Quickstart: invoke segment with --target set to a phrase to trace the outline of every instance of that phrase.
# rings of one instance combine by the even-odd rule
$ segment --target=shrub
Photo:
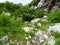
[[[2,12],[6,12],[8,10],[5,8],[0,8],[0,14],[2,14]]]
[[[9,26],[13,24],[14,24],[15,20],[12,18],[6,15],[4,15],[0,14],[0,26]]]
[[[24,6],[20,7],[17,11],[16,9],[14,13],[13,11],[11,16],[15,16],[15,18],[18,17],[22,18],[24,21],[29,21],[35,18],[42,18],[45,14],[44,15],[44,10],[40,10],[32,9],[27,6]]]
[[[42,18],[45,14],[44,10],[42,9],[38,10],[36,10],[36,12],[34,14],[35,17],[38,18]]]
[[[48,15],[48,20],[52,22],[56,22],[54,23],[59,22],[60,22],[60,10],[58,10],[49,14]]]
[[[60,45],[60,39],[57,39],[55,43],[55,45]]]
[[[0,15],[0,36],[9,35],[9,37],[14,37],[18,35],[18,32],[20,33],[19,27],[20,28],[21,28],[23,24],[22,20],[13,20],[15,19],[5,15]],[[18,36],[18,37],[19,37],[20,36]]]

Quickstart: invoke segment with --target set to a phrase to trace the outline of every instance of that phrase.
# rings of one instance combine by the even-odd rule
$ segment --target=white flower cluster
[[[2,12],[2,14],[4,14],[8,16],[12,15],[8,12]]]
[[[27,40],[33,38],[29,35],[30,36],[24,38]]]
[[[26,32],[29,32],[33,30],[33,27],[25,27],[22,29]]]

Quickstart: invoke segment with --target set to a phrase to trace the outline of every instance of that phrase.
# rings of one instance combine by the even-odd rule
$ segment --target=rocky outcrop
[[[26,45],[46,45],[47,42],[49,45],[54,45],[55,43],[55,39],[53,35],[52,37],[50,33],[48,33],[44,32],[40,30],[39,30],[35,33],[35,37],[34,37],[30,40],[27,41]]]
[[[58,10],[60,7],[60,0],[37,0],[36,2],[31,5],[31,8],[39,9],[43,8],[46,12],[51,12],[52,9],[53,11],[52,12],[55,10],[56,10],[56,8],[53,7],[55,6],[59,7],[57,8]],[[53,8],[54,8],[55,9],[53,9]]]

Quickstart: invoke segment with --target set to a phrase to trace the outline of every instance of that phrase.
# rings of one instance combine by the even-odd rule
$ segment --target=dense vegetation
[[[50,21],[48,22],[42,23],[42,27],[40,27],[35,24],[35,28],[36,28],[40,29],[38,28],[45,30],[43,31],[47,30],[45,28],[48,28],[46,27],[50,25],[50,23],[54,24],[52,23],[60,22],[60,10],[55,11],[57,12],[47,13],[43,11],[45,10],[41,9],[41,10],[32,9],[28,6],[21,6],[17,4],[13,4],[12,2],[7,2],[3,3],[0,3],[0,38],[5,35],[8,35],[11,40],[17,40],[15,39],[20,40],[25,40],[25,37],[27,36],[28,37],[30,35],[33,37],[36,31],[35,30],[34,28],[34,33],[30,32],[26,32],[21,28],[25,26],[30,26],[31,27],[30,21],[35,18],[43,18],[44,15],[49,17],[47,19]],[[54,45],[60,45],[59,41],[60,43],[59,39],[60,37],[60,33],[54,32],[51,34],[54,35],[57,39],[56,40],[56,44]],[[27,21],[27,23],[24,22]],[[42,28],[43,26],[44,28]],[[24,35],[26,34],[26,36]],[[6,15],[6,13],[7,13],[7,14]],[[9,16],[9,14],[10,14],[10,15]],[[59,38],[58,39],[58,37],[59,37]]]

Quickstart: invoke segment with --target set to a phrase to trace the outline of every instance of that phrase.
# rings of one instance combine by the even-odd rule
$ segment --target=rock
[[[54,12],[59,9],[58,6],[54,6],[51,10],[50,12]]]
[[[0,40],[2,42],[8,42],[9,39],[8,36],[3,36]]]
[[[32,20],[31,21],[32,24],[37,23],[40,21],[40,18],[36,18]]]
[[[31,42],[35,44],[37,42],[35,40],[31,40],[33,41]]]
[[[37,6],[39,8],[43,6],[44,4],[44,0],[40,0],[40,1]]]
[[[30,45],[30,43],[31,42],[27,41],[26,45]]]
[[[40,43],[43,43],[44,41],[44,37],[42,36],[41,35],[39,39]]]
[[[57,32],[60,32],[60,23],[57,23],[53,26],[49,26],[48,30],[47,28],[48,32],[54,31]]]
[[[39,36],[43,34],[42,31],[38,30],[35,34],[37,36]]]
[[[42,17],[41,22],[48,22],[48,20],[47,19],[43,19]]]
[[[44,36],[43,34],[44,38],[48,39],[48,37],[45,33]]]
[[[54,36],[50,36],[49,40],[48,38],[48,43],[51,45],[55,45],[55,43]]]
[[[37,43],[37,45],[42,44],[42,45],[46,45],[46,43],[49,43],[50,45],[54,45],[55,44],[55,40],[54,39],[56,39],[53,36],[49,35],[45,32],[39,30],[35,33],[35,37],[32,39],[32,43],[36,44]],[[35,39],[35,38],[37,38]],[[37,42],[38,42],[38,43]]]
[[[59,8],[60,8],[60,0],[37,0],[34,4],[33,2],[33,7],[37,7],[34,9],[36,9],[40,10],[41,8],[45,10],[43,11],[49,12],[53,12],[57,10]],[[58,6],[58,8],[54,8],[54,9],[52,8],[56,5]],[[56,3],[57,3],[58,4],[56,4]],[[31,4],[31,6],[32,6],[32,5]]]

